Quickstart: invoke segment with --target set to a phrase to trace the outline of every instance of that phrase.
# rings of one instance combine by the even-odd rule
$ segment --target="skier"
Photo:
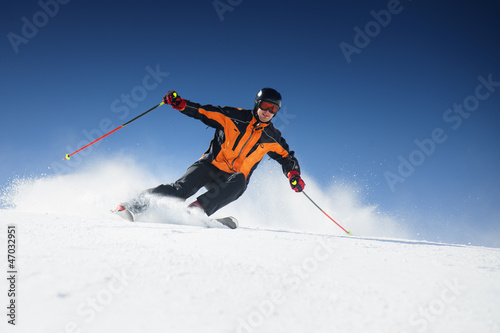
[[[182,113],[190,117],[201,120],[206,125],[215,128],[215,134],[208,149],[201,158],[189,167],[184,175],[174,183],[160,185],[145,191],[137,198],[128,203],[121,203],[114,212],[129,214],[128,218],[133,219],[133,214],[141,213],[148,208],[148,201],[143,194],[149,194],[179,198],[185,200],[196,193],[200,188],[204,187],[208,190],[187,207],[200,209],[208,216],[240,197],[246,189],[253,172],[266,153],[272,158],[281,164],[284,173],[287,177],[293,190],[300,193],[306,185],[301,178],[299,164],[279,130],[274,127],[271,121],[281,107],[282,102],[280,93],[271,88],[263,88],[258,92],[254,101],[254,109],[250,110],[232,107],[223,107],[208,105],[202,105],[183,99],[174,91],[168,92],[164,97],[163,101]]]

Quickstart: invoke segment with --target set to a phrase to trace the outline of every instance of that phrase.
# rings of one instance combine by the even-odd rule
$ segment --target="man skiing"
[[[168,92],[164,97],[163,101],[187,116],[200,120],[208,126],[215,128],[215,134],[208,149],[199,160],[189,167],[184,175],[174,183],[160,185],[145,191],[141,196],[129,203],[123,203],[116,208],[115,212],[132,215],[124,218],[133,219],[133,214],[137,214],[147,209],[148,205],[143,198],[146,193],[156,195],[178,198],[185,200],[196,193],[200,188],[205,187],[207,191],[199,196],[188,207],[199,208],[208,216],[240,197],[246,189],[253,172],[266,153],[281,164],[284,173],[287,177],[293,190],[300,192],[306,187],[300,176],[300,168],[297,160],[279,131],[270,122],[282,106],[281,95],[275,90],[271,88],[263,88],[257,93],[252,110],[223,106],[202,105],[183,99],[174,91]]]

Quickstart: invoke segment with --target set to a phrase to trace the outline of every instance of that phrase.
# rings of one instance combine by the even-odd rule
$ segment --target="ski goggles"
[[[259,104],[259,108],[265,111],[267,111],[273,114],[276,114],[279,110],[280,109],[277,105],[270,103],[266,101],[261,101]]]

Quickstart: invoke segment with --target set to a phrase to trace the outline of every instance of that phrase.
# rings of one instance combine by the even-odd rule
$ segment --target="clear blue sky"
[[[500,28],[498,22],[500,7],[497,1],[370,1],[164,1],[117,2],[48,0],[21,2],[8,0],[3,6],[1,17],[1,79],[0,184],[4,185],[14,176],[60,173],[63,157],[100,133],[116,127],[158,103],[168,90],[175,89],[185,98],[204,104],[228,105],[251,108],[255,94],[261,87],[270,86],[282,92],[284,108],[275,121],[299,159],[304,172],[325,185],[341,179],[357,185],[368,203],[378,204],[382,211],[413,218],[407,221],[429,235],[460,230],[464,236],[479,229],[486,234],[500,233],[500,85]],[[122,151],[136,156],[155,170],[164,159],[182,171],[205,150],[213,134],[201,124],[166,107],[161,108],[107,138],[87,154],[72,159],[73,168],[116,151]]]

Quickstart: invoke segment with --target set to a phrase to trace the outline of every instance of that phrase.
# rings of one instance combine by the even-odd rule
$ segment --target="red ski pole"
[[[62,159],[66,159],[69,160],[71,156],[81,151],[99,141],[105,137],[118,130],[124,127],[137,119],[141,117],[160,106],[164,104],[164,102],[161,103],[153,107],[141,114],[129,121],[122,125],[107,133],[90,143],[74,152],[70,154],[66,154],[66,156]]]
[[[338,223],[325,212],[304,192],[306,191],[302,191],[302,192],[316,207],[332,221],[338,226],[345,232],[350,235],[351,235],[351,232],[346,230]]]

